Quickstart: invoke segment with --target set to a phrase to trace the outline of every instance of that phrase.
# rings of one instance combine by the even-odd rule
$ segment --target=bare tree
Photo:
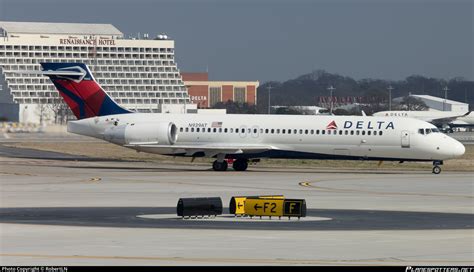
[[[68,105],[61,99],[53,99],[54,102],[48,105],[54,115],[54,120],[55,124],[65,124],[67,120],[69,115],[69,110],[70,112]]]

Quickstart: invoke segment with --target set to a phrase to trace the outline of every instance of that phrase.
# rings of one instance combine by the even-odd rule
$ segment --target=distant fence
[[[0,122],[0,132],[5,133],[40,133],[44,132],[45,126],[43,125],[28,123],[8,122]]]
[[[461,142],[466,143],[474,143],[474,132],[456,132],[447,134],[449,136]]]

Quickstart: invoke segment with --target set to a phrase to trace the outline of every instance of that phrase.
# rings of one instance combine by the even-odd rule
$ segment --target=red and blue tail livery
[[[118,105],[100,86],[95,80],[87,66],[82,63],[41,63],[43,74],[49,77],[65,101],[71,109],[77,119],[81,119],[98,116],[103,116],[107,115],[131,113],[131,111],[125,109]]]

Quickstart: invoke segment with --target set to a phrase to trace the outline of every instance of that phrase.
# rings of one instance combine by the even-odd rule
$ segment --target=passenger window
[[[260,134],[263,134],[263,129],[260,129]]]
[[[288,129],[288,134],[291,134],[291,129]]]
[[[326,131],[324,129],[323,131],[322,129],[321,134],[324,135]]]
[[[383,133],[382,131],[379,131],[379,132],[380,137]]]
[[[217,128],[213,128],[213,132],[216,133],[217,132]]]
[[[208,131],[209,134],[211,132],[211,128],[208,128],[207,132]]]
[[[365,135],[365,131],[362,131],[362,135]]]
[[[235,130],[235,133],[239,133],[239,129],[237,127]]]
[[[271,134],[274,134],[274,129],[271,129]]]
[[[191,128],[191,132],[194,132],[194,128]]]
[[[359,135],[360,133],[361,132],[357,130],[356,133],[356,135]]]
[[[320,131],[318,130],[316,130],[316,134],[319,135]]]
[[[200,132],[200,128],[196,128],[196,132]]]
[[[282,129],[282,134],[285,134],[286,133],[286,129]]]
[[[228,129],[226,127],[224,130],[224,133],[227,133],[228,131]]]
[[[249,127],[248,130],[247,130],[249,134],[251,133],[251,129]]]
[[[257,129],[254,129],[254,134],[258,133],[257,132]]]
[[[189,130],[189,128],[185,128],[185,132],[188,132]]]
[[[279,134],[280,133],[280,129],[276,129],[276,133]]]
[[[219,133],[222,133],[222,128],[219,128]]]
[[[265,129],[265,133],[268,134],[269,133],[269,129]]]
[[[350,132],[350,135],[354,135],[354,131],[352,129]]]
[[[342,135],[343,133],[343,131],[339,131],[339,135]]]
[[[303,134],[303,130],[301,128],[299,131],[299,134]]]
[[[180,130],[180,132],[183,132],[183,127],[181,127]]]
[[[307,129],[303,132],[306,134],[308,134],[308,130]]]
[[[345,135],[348,135],[349,131],[346,130],[345,133]]]
[[[314,130],[312,128],[310,131],[310,134],[314,134]]]
[[[233,128],[230,128],[230,133],[233,133]]]
[[[368,135],[370,136],[371,135],[371,131],[368,131],[367,134]]]

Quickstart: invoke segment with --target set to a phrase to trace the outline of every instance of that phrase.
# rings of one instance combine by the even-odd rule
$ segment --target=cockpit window
[[[425,135],[432,133],[440,133],[439,129],[437,128],[426,128],[424,129],[422,128],[418,130],[418,133],[423,135],[427,134]]]

